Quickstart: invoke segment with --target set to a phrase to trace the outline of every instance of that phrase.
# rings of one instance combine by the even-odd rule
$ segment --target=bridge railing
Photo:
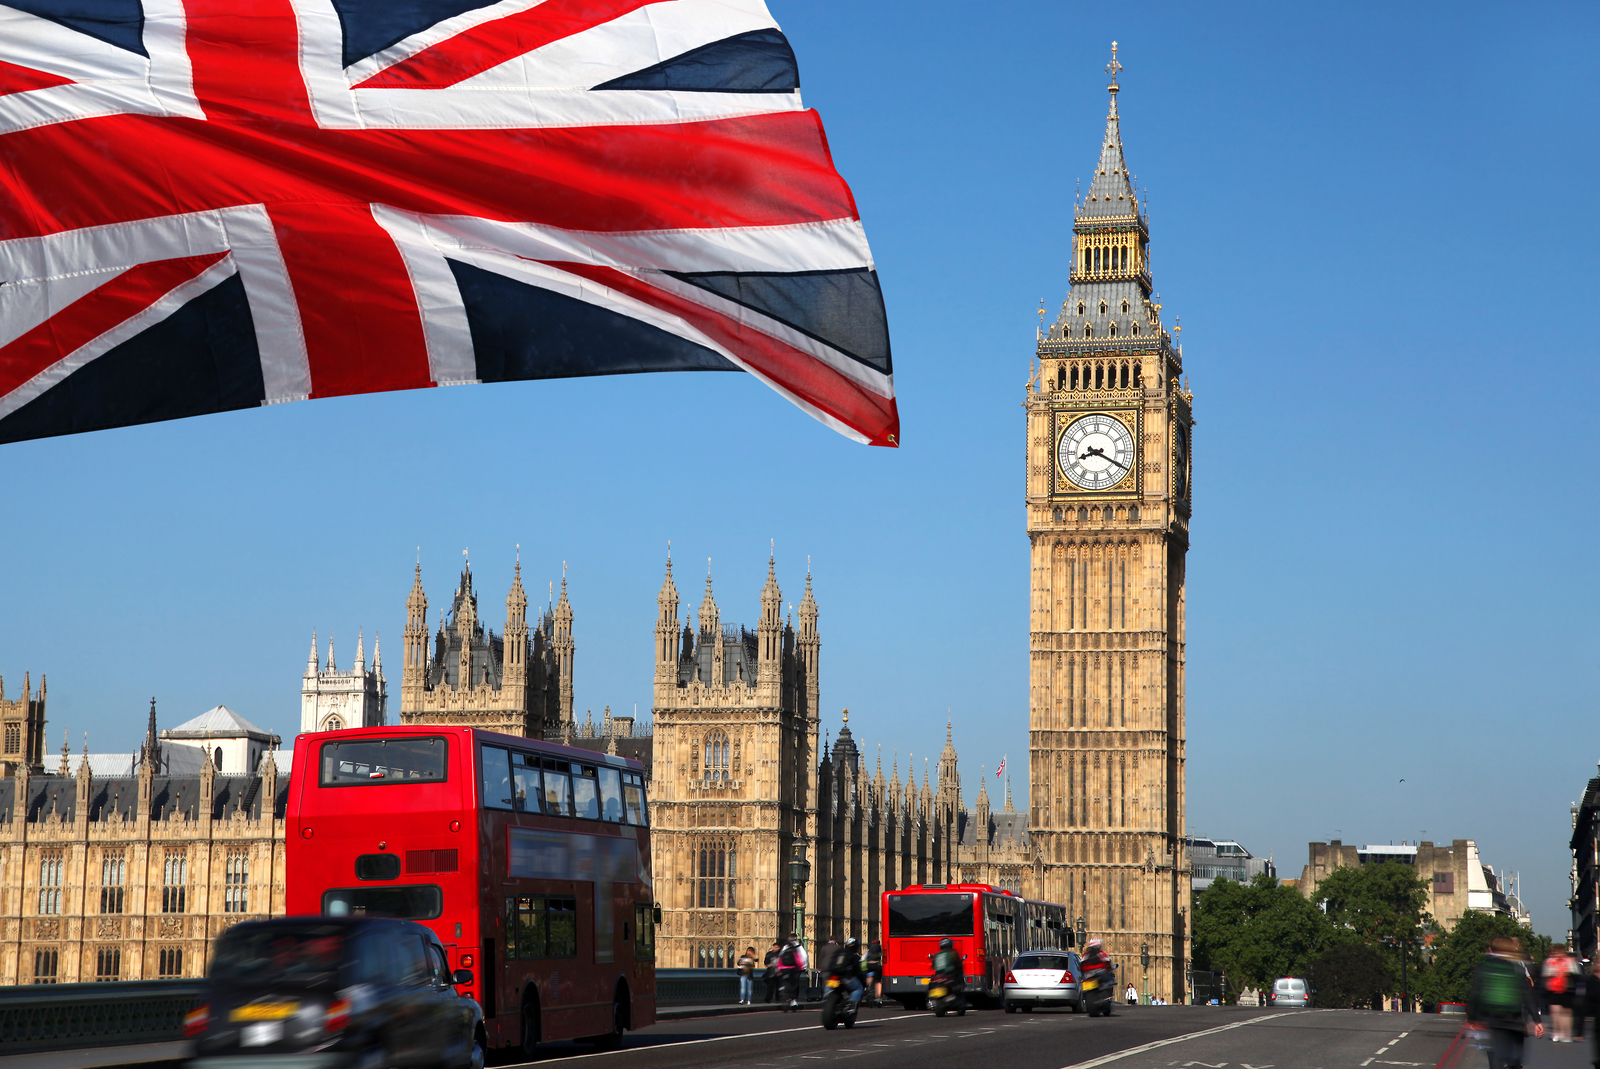
[[[203,985],[199,979],[60,984],[36,984],[0,988],[0,1052],[9,1055],[130,1044],[168,1042],[182,1039],[183,1019],[196,1002]]]

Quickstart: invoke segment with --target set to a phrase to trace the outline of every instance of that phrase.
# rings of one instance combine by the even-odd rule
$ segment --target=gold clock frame
[[[1052,499],[1099,498],[1137,500],[1142,498],[1144,469],[1143,410],[1139,405],[1088,405],[1081,407],[1062,407],[1053,409],[1051,415],[1051,482],[1050,495]],[[1103,490],[1088,490],[1078,486],[1067,477],[1059,461],[1061,436],[1071,422],[1088,415],[1104,415],[1118,420],[1129,430],[1135,446],[1135,462],[1129,475],[1111,487]]]

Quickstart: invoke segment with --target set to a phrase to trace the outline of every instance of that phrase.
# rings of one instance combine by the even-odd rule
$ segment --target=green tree
[[[1384,992],[1394,985],[1394,976],[1382,954],[1372,945],[1356,943],[1343,943],[1332,947],[1319,956],[1311,966],[1310,975],[1314,1005],[1323,1008],[1377,1008]]]
[[[1281,976],[1304,976],[1324,941],[1326,925],[1321,911],[1292,887],[1286,887],[1270,877],[1259,875],[1246,884],[1218,878],[1194,900],[1194,958],[1198,968],[1221,971],[1227,975],[1233,993],[1249,987],[1262,988]]]
[[[1503,915],[1471,911],[1462,916],[1453,931],[1435,940],[1432,952],[1432,960],[1422,983],[1417,989],[1424,999],[1436,1003],[1466,1001],[1473,970],[1486,954],[1489,941],[1497,936],[1521,939],[1525,948],[1541,950],[1538,961],[1547,953],[1550,941]]]
[[[1426,969],[1419,952],[1432,919],[1427,912],[1430,894],[1429,885],[1418,877],[1413,867],[1400,861],[1338,869],[1320,882],[1315,900],[1326,914],[1331,942],[1369,946],[1384,962],[1389,978],[1378,994],[1400,994],[1402,979],[1411,991],[1418,991]]]

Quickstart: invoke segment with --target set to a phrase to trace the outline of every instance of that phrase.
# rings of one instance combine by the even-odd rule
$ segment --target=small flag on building
[[[997,778],[1001,776],[1004,773],[1006,761],[1006,757],[1003,757],[1002,761],[997,768],[996,773]]]

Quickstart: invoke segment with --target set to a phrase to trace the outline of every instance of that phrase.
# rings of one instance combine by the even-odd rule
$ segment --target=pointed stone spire
[[[317,645],[317,634],[314,629],[311,642],[311,646],[308,658],[308,662],[305,675],[309,678],[317,675],[320,669]]]
[[[68,739],[68,731],[64,727],[63,732],[63,744],[61,750],[61,757],[59,769],[59,775],[66,776],[70,774],[70,749]]]
[[[80,783],[92,776],[92,770],[90,765],[88,741],[88,733],[85,731],[83,741],[82,758],[77,773],[77,777]]]
[[[1005,773],[1005,799],[1003,812],[1010,813],[1015,812],[1013,805],[1011,787],[1011,781],[1010,772]]]
[[[358,629],[358,644],[353,671],[357,675],[364,674],[365,670],[364,629]]]
[[[380,641],[380,636],[375,631],[375,636],[373,660],[373,673],[381,677],[382,673],[382,667]]]
[[[157,725],[156,697],[151,697],[146,737],[141,747],[139,759],[141,765],[150,765],[153,772],[159,772],[162,761],[161,749]]]
[[[1116,57],[1117,45],[1113,41],[1111,62],[1106,68],[1111,77],[1108,89],[1110,100],[1101,154],[1087,196],[1081,203],[1077,213],[1079,218],[1139,215],[1123,151],[1117,107],[1117,77],[1122,68]]]
[[[337,671],[335,658],[334,641],[330,635],[328,646],[328,652],[326,662],[326,671],[331,674]]]
[[[711,558],[708,557],[708,566],[705,591],[697,614],[700,636],[716,635],[720,629],[720,616],[714,599],[711,570]]]

